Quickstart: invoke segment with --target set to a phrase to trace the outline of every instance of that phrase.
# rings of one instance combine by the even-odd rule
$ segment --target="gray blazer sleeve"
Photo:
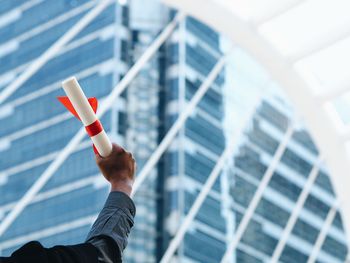
[[[96,247],[99,253],[99,262],[107,262],[109,263],[122,262],[122,255],[123,251],[127,245],[127,240],[131,229],[134,223],[134,219],[136,211],[134,203],[129,196],[121,192],[111,192],[109,195],[105,204],[97,219],[93,225],[87,237],[86,242],[90,243]]]

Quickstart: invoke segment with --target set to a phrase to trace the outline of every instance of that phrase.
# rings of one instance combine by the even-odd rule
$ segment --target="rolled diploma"
[[[62,82],[62,85],[65,92],[72,104],[84,125],[87,126],[93,123],[97,120],[97,116],[91,107],[84,93],[75,77],[71,77]],[[102,157],[107,157],[112,151],[112,145],[107,135],[103,129],[101,132],[94,136],[90,137],[94,144],[97,150]]]

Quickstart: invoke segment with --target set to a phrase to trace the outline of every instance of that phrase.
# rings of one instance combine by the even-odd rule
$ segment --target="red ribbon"
[[[97,120],[91,124],[87,126],[85,126],[85,128],[89,136],[92,137],[98,134],[103,131],[103,127],[100,121],[98,120]]]
[[[98,134],[102,131],[103,131],[103,127],[99,120],[97,120],[91,124],[87,126],[85,126],[85,128],[89,136],[92,137]],[[62,97],[57,97],[60,102],[78,119],[80,120],[80,118],[77,113],[73,106],[68,97],[64,96],[60,96]],[[97,99],[93,97],[94,98],[88,98],[89,103],[95,113],[96,113],[98,105],[98,103]],[[93,145],[93,149],[96,155],[98,152],[95,146],[96,145]]]
[[[80,118],[77,113],[75,109],[67,96],[60,96],[56,98],[67,108],[68,112],[69,111],[78,119],[80,120]],[[88,98],[88,101],[91,107],[95,113],[96,113],[98,106],[98,102],[96,98],[94,97],[90,98]]]

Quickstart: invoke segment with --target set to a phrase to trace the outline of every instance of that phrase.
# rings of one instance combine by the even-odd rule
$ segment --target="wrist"
[[[130,196],[132,191],[132,182],[111,182],[111,192],[117,191],[122,192]]]

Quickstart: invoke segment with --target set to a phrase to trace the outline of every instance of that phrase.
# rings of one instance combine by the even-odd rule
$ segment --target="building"
[[[162,208],[158,214],[165,218],[161,226],[163,234],[158,241],[158,260],[162,255],[167,247],[169,238],[173,237],[182,220],[186,216],[196,197],[225,147],[225,139],[223,129],[224,108],[223,101],[224,70],[218,76],[199,104],[195,111],[185,124],[165,155],[159,167],[162,180],[164,180],[164,190],[162,204]],[[222,55],[220,44],[220,35],[193,18],[187,18],[180,24],[179,29],[175,32],[167,45],[168,53],[168,66],[166,74],[166,89],[161,98],[166,105],[162,105],[163,134],[168,130],[188,103]],[[221,201],[221,195],[220,180],[218,180],[197,216],[191,227],[191,231],[187,233],[177,252],[177,259],[204,262],[216,262],[224,252],[226,222],[220,213]]]
[[[8,125],[0,127],[0,154],[8,158],[0,158],[0,222],[17,201],[40,175],[81,126],[54,98],[62,93],[59,81],[71,75],[76,75],[87,94],[100,99],[107,95],[152,42],[155,37],[173,17],[174,12],[161,5],[157,0],[139,1],[113,2],[84,30],[53,59],[11,96],[0,108],[0,119]],[[226,86],[231,84],[230,76],[234,74],[234,85],[238,92],[232,103],[237,119],[246,112],[242,105],[258,92],[250,87],[262,81],[249,58],[240,52],[218,76],[192,115],[136,195],[137,213],[136,221],[125,256],[127,262],[155,262],[159,261],[225,147],[227,139],[224,128],[225,109]],[[189,16],[179,26],[102,119],[105,128],[112,138],[133,151],[140,171],[157,146],[223,53],[220,34]],[[175,255],[175,260],[181,262],[219,262],[233,236],[236,228],[275,152],[295,114],[283,97],[269,91],[264,97],[239,140],[234,156],[213,187]],[[38,239],[46,245],[78,243],[83,241],[108,192],[108,188],[95,166],[90,141],[87,137],[71,155],[38,195],[0,239],[0,255],[8,255],[19,246],[32,239]],[[4,0],[0,8],[0,88],[5,87],[56,40],[95,5],[96,1],[78,0],[45,1],[41,0],[21,1]],[[249,226],[232,257],[232,262],[267,262],[285,225],[319,152],[300,123],[295,131]],[[281,262],[305,262],[330,207],[334,201],[334,194],[326,168],[322,166],[316,182],[281,257]],[[338,213],[318,258],[318,262],[343,262],[347,251],[341,220]],[[228,126],[238,125],[235,121]]]
[[[132,152],[137,162],[138,172],[140,172],[158,145],[159,137],[159,126],[161,121],[158,116],[160,101],[159,94],[162,88],[160,80],[163,76],[164,55],[164,51],[159,50],[143,68],[136,78],[134,79],[125,92],[125,105],[126,111],[124,120],[125,126],[125,146]],[[159,176],[158,169],[155,167],[149,176],[140,187],[134,198],[137,206],[137,216],[135,220],[135,226],[130,236],[129,244],[125,254],[125,258],[127,262],[155,262],[157,246],[156,241],[159,234],[158,225],[157,206],[160,195],[158,188],[158,180]],[[129,66],[133,65],[145,51],[159,33],[168,22],[168,16],[169,10],[162,5],[157,1],[148,1],[146,6],[142,0],[129,1],[129,23],[128,27],[130,34],[128,49],[129,59]]]
[[[91,23],[82,31],[51,60],[1,105],[1,121],[7,124],[0,127],[0,140],[1,156],[7,156],[0,159],[0,196],[0,209],[2,218],[7,214],[17,201],[43,172],[61,149],[66,145],[81,126],[58,102],[55,97],[63,94],[60,82],[71,75],[77,76],[87,95],[101,99],[109,93],[114,85],[128,69],[127,58],[123,49],[129,38],[127,27],[127,9],[113,2]],[[94,162],[94,158],[90,140],[86,137],[78,148],[65,162],[46,185],[1,238],[0,245],[1,254],[6,255],[19,246],[31,239],[38,239],[48,246],[60,243],[73,243],[83,241],[92,222],[103,204],[109,188],[102,179]],[[96,1],[47,1],[36,0],[32,1],[3,1],[0,8],[1,24],[0,28],[1,62],[0,70],[1,88],[5,87],[31,63],[89,11],[96,5]],[[103,117],[104,127],[113,138],[122,138],[117,130],[118,115],[122,115],[117,105]]]
[[[318,150],[300,118],[279,88],[270,78],[264,69],[250,56],[243,49],[235,48],[230,59],[227,76],[228,89],[230,93],[226,92],[230,103],[226,106],[227,130],[233,130],[238,129],[236,122],[241,122],[242,116],[247,115],[249,108],[254,110],[237,145],[232,162],[228,168],[229,194],[232,198],[229,202],[229,206],[234,215],[234,228],[238,228],[244,214],[275,155],[277,149],[285,138],[290,125],[295,127],[281,158],[261,199],[258,204],[257,208],[232,257],[232,262],[269,262],[279,239],[314,165],[317,165]],[[280,262],[306,262],[327,216],[331,208],[335,203],[334,191],[326,167],[323,163],[319,168],[315,182],[298,217],[281,255]],[[348,252],[342,221],[338,211],[317,258],[317,262],[344,262]],[[258,97],[263,98],[256,104]]]
[[[224,147],[224,136],[222,127],[223,107],[221,88],[224,82],[222,73],[201,103],[196,116],[191,117],[163,157],[158,166],[140,189],[135,198],[138,209],[135,229],[131,235],[129,246],[126,252],[126,261],[131,262],[154,262],[159,261],[168,245],[168,240],[172,237],[180,219],[184,217],[191,205],[194,197],[194,187],[200,188]],[[138,162],[139,172],[147,160],[175,121],[185,106],[221,55],[219,44],[219,35],[194,19],[188,18],[180,24],[168,41],[164,44],[156,55],[129,87],[126,93],[127,113],[127,122],[126,143],[128,148],[132,149]],[[131,1],[129,8],[129,28],[131,33],[130,58],[131,66],[151,43],[155,37],[172,18],[174,13],[161,5],[159,1],[149,1],[147,7],[143,6],[142,1]],[[182,259],[198,259],[194,247],[190,247],[190,239],[195,238],[199,243],[202,237],[189,235],[186,239],[180,255]],[[205,137],[208,132],[213,132],[213,139],[208,146],[204,144]],[[220,201],[215,201],[214,208],[218,213],[220,210]],[[215,219],[211,217],[210,221],[203,221],[204,225],[215,230],[209,223]],[[192,168],[198,165],[205,175]],[[204,240],[207,245],[216,245],[210,241]],[[185,184],[192,189],[180,187]],[[184,247],[188,247],[189,251],[184,251]],[[154,13],[160,14],[155,18]],[[204,235],[211,236],[210,232]]]
[[[236,253],[238,262],[266,262],[273,253],[276,245],[289,218],[314,165],[317,165],[318,151],[306,130],[300,126],[294,132],[271,179],[240,243]],[[290,110],[286,110],[285,101],[277,97],[270,96],[262,102],[252,120],[251,126],[242,140],[238,153],[234,158],[234,168],[231,175],[234,179],[234,183],[231,187],[230,192],[234,199],[233,205],[236,218],[236,226],[240,223],[243,215],[269,165],[291,122],[295,118]],[[322,164],[317,178],[306,201],[280,258],[281,262],[306,262],[321,229],[324,221],[329,211],[335,203],[334,192],[326,169]],[[344,262],[347,254],[346,240],[339,212],[338,212],[329,231],[318,257],[318,262]]]

